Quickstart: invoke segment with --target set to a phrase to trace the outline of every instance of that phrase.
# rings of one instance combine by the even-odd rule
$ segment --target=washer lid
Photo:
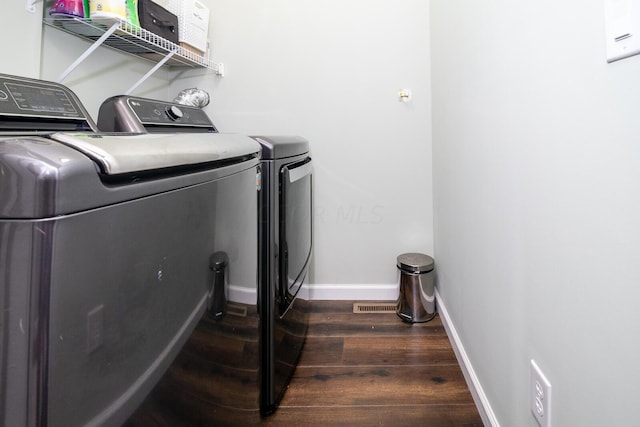
[[[113,175],[212,162],[256,155],[260,150],[259,144],[247,136],[232,134],[217,134],[213,133],[197,134],[119,134],[56,133],[49,136],[55,140],[76,149],[89,157],[97,163],[104,174]]]
[[[433,270],[434,266],[434,259],[427,255],[419,253],[405,253],[397,257],[397,267],[402,270],[406,272],[419,274],[420,273],[425,273]]]

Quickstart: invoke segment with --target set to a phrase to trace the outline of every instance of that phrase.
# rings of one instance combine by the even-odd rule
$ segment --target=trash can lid
[[[397,267],[402,270],[406,272],[415,273],[425,273],[433,270],[434,266],[434,259],[427,255],[419,253],[407,253],[397,256]]]

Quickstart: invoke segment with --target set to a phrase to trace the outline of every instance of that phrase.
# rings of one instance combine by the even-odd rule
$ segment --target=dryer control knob
[[[166,108],[166,113],[169,118],[174,121],[179,119],[183,117],[183,112],[176,106],[170,106]]]

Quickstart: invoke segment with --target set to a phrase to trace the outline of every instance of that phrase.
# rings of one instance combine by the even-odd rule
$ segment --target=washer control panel
[[[87,115],[74,94],[65,86],[57,83],[13,76],[0,74],[0,114],[10,116],[51,118],[76,119],[86,119]]]
[[[145,98],[122,95],[109,98],[104,101],[100,108],[98,120],[98,126],[101,131],[108,132],[126,132],[143,133],[166,132],[178,133],[187,132],[217,132],[211,120],[202,109],[169,102]]]
[[[172,124],[210,126],[212,125],[211,121],[203,110],[197,108],[179,105],[167,102],[153,100],[149,99],[128,97],[127,103],[131,110],[142,124]]]

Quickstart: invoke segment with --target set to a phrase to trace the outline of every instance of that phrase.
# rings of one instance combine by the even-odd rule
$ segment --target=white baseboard
[[[463,344],[447,311],[445,303],[436,288],[435,292],[437,305],[437,310],[450,340],[466,381],[479,412],[485,426],[501,427],[492,409],[488,399],[482,387],[465,350]]]
[[[231,284],[229,284],[227,288],[227,297],[229,301],[241,303],[251,305],[256,305],[258,300],[257,295],[257,291],[254,287],[253,289]]]
[[[398,299],[398,283],[393,284],[350,285],[348,284],[305,284],[300,291],[300,297],[309,300],[345,300],[368,301],[393,301]]]
[[[301,298],[307,300],[343,300],[366,301],[397,301],[399,288],[398,284],[353,285],[344,284],[340,285],[332,284],[303,284],[298,295]],[[228,285],[228,300],[248,304],[256,304],[257,300],[257,295],[256,290],[234,285]]]

